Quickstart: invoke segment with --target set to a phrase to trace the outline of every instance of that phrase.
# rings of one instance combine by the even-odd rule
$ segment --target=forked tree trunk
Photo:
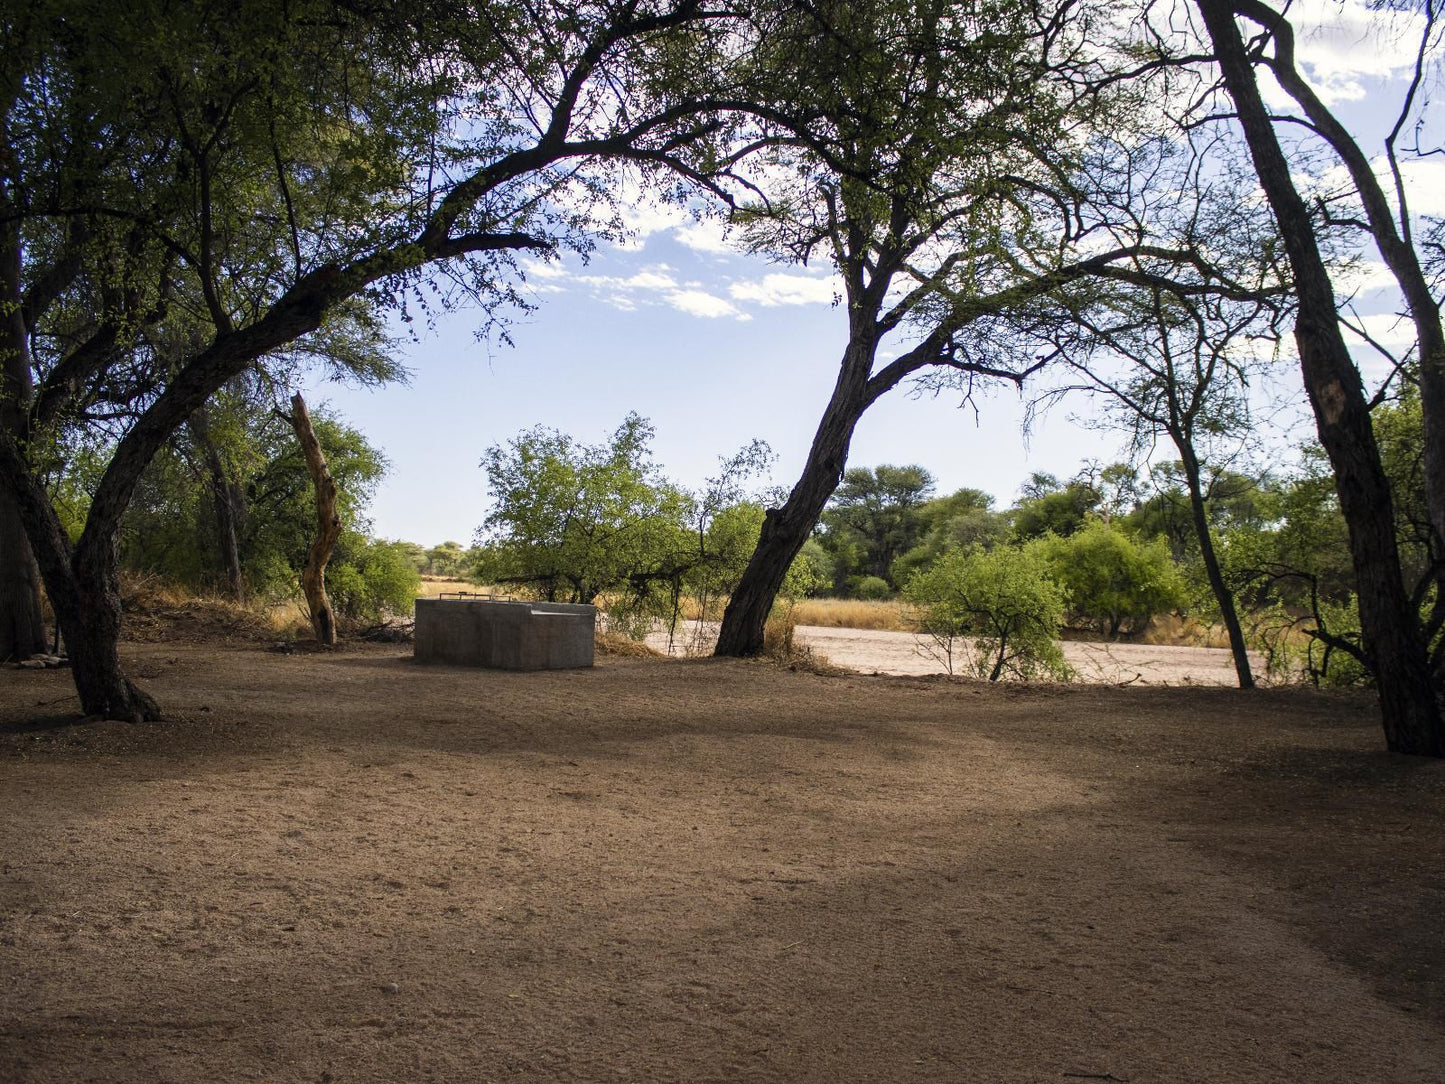
[[[1405,592],[1394,528],[1393,502],[1374,437],[1361,379],[1343,340],[1338,323],[1332,284],[1318,248],[1309,214],[1297,191],[1258,88],[1229,0],[1196,0],[1246,137],[1263,191],[1277,219],[1296,285],[1299,305],[1295,334],[1304,382],[1316,419],[1319,436],[1333,467],[1341,510],[1348,527],[1357,588],[1363,645],[1377,684],[1387,745],[1392,752],[1445,757],[1445,731],[1431,680],[1418,618]]]
[[[9,490],[0,486],[0,661],[31,656],[46,651],[39,569],[26,534],[16,498]],[[4,313],[0,336],[0,418],[0,428],[10,439],[24,439],[24,418],[33,393],[27,329],[22,304],[21,279],[21,252],[18,232],[11,226],[0,232],[0,310]]]
[[[70,656],[72,673],[84,715],[137,722],[160,719],[157,702],[126,678],[119,659],[118,644],[121,627],[121,604],[116,554],[113,540],[96,545],[88,535],[73,549],[45,493],[14,441],[0,435],[0,476],[7,480],[44,579],[47,591]]]
[[[329,471],[325,457],[312,425],[303,397],[297,392],[292,398],[292,410],[289,418],[303,451],[315,490],[317,509],[317,535],[310,546],[302,583],[312,626],[318,642],[333,646],[337,641],[336,621],[325,588],[325,570],[342,529],[337,509],[337,487]]]

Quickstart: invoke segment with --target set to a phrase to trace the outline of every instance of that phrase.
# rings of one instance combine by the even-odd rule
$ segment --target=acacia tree
[[[448,300],[509,301],[511,254],[587,243],[588,230],[607,223],[603,165],[621,162],[701,177],[684,155],[720,127],[684,88],[686,71],[724,71],[722,13],[697,0],[627,0],[486,7],[474,15],[445,3],[359,10],[315,0],[254,0],[236,5],[138,3],[117,7],[57,1],[31,4],[4,64],[0,143],[5,182],[0,208],[6,266],[22,268],[5,301],[26,315],[28,340],[50,345],[33,394],[20,387],[0,439],[0,476],[19,513],[68,645],[83,711],[110,718],[155,718],[158,706],[123,675],[117,652],[120,612],[114,541],[122,516],[144,467],[173,433],[226,382],[264,357],[311,349],[347,304],[424,304],[431,284]],[[124,422],[77,543],[70,544],[42,483],[43,460],[65,420],[102,401],[125,404]],[[205,329],[195,345],[161,363],[143,333],[165,319],[167,308],[182,308]]]
[[[1419,394],[1424,420],[1423,438],[1427,501],[1434,529],[1441,540],[1445,540],[1445,328],[1442,324],[1441,309],[1416,240],[1409,189],[1402,171],[1402,135],[1413,128],[1418,141],[1424,122],[1429,68],[1442,47],[1441,7],[1436,0],[1409,7],[1416,20],[1419,35],[1413,71],[1397,115],[1381,146],[1387,181],[1383,181],[1368,153],[1301,75],[1295,56],[1294,30],[1285,15],[1260,0],[1234,0],[1230,10],[1262,28],[1264,34],[1250,45],[1248,58],[1269,71],[1302,112],[1312,132],[1330,148],[1349,174],[1352,191],[1348,203],[1357,205],[1359,213],[1327,208],[1326,223],[1368,235],[1399,287],[1416,334]],[[1441,150],[1416,147],[1416,152],[1438,154]]]
[[[1264,299],[1245,303],[1207,295],[1184,299],[1157,288],[1109,291],[1095,305],[1072,307],[1067,323],[1052,322],[1048,338],[1071,373],[1084,381],[1053,391],[1052,396],[1080,390],[1111,400],[1118,423],[1129,431],[1135,454],[1148,456],[1162,436],[1176,449],[1190,513],[1190,521],[1207,581],[1226,629],[1239,687],[1254,688],[1248,652],[1233,593],[1221,569],[1209,515],[1209,463],[1231,454],[1219,444],[1235,445],[1250,428],[1248,393],[1251,370],[1257,367],[1251,337],[1271,338],[1278,310]]]
[[[892,567],[895,559],[914,546],[921,529],[920,509],[933,494],[934,480],[927,470],[918,465],[898,466],[884,464],[874,468],[849,468],[821,520],[839,548],[856,542],[860,551],[862,574],[893,581]]]
[[[1387,744],[1390,751],[1445,757],[1445,728],[1431,680],[1417,615],[1403,584],[1391,492],[1373,432],[1361,377],[1345,344],[1338,322],[1333,284],[1319,248],[1314,222],[1294,183],[1288,162],[1260,93],[1246,45],[1236,22],[1236,0],[1196,0],[1266,199],[1277,222],[1292,273],[1298,305],[1294,334],[1306,390],[1314,413],[1320,439],[1334,471],[1341,511],[1349,528],[1350,547],[1357,578],[1363,648],[1376,677]]]
[[[582,445],[565,434],[537,426],[505,444],[489,447],[482,462],[495,503],[475,539],[485,549],[480,576],[492,583],[525,586],[546,600],[591,604],[604,592],[642,591],[669,580],[689,546],[692,503],[686,493],[667,481],[651,458],[652,425],[634,413],[627,416],[606,444]]]
[[[763,626],[783,577],[843,475],[853,431],[867,408],[900,383],[928,374],[958,378],[966,396],[980,378],[1020,382],[1043,363],[997,352],[970,330],[979,320],[1091,275],[1159,281],[1196,257],[1163,245],[1127,207],[1129,182],[1105,170],[1111,191],[1091,183],[1088,164],[1094,131],[1105,120],[1121,123],[1126,84],[1098,85],[1086,37],[1088,23],[1068,0],[870,0],[864,4],[831,0],[791,12],[770,38],[767,58],[776,95],[756,186],[768,198],[743,220],[753,248],[803,262],[820,253],[831,260],[841,279],[849,334],[836,381],[798,481],[782,504],[767,511],[756,551],[726,610],[716,651],[721,655],[751,655],[762,650]],[[880,351],[894,343],[898,354],[879,366]]]

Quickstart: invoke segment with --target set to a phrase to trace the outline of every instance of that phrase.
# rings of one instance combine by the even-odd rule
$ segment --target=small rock
[[[390,995],[395,995],[400,993],[400,985],[394,981],[380,985],[380,990],[384,993]]]

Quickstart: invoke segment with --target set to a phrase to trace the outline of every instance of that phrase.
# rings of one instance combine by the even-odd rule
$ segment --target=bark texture
[[[788,570],[805,543],[843,475],[854,429],[874,396],[870,394],[869,381],[876,345],[874,337],[865,335],[847,347],[838,380],[813,441],[803,472],[782,508],[768,508],[756,548],[725,610],[715,654],[719,656],[753,656],[763,651],[765,622]]]
[[[218,554],[230,596],[239,604],[245,601],[245,583],[240,558],[238,539],[246,508],[244,490],[229,477],[219,450],[211,437],[206,408],[202,407],[187,421],[190,435],[204,462],[210,485],[217,538]]]
[[[1175,434],[1176,449],[1180,452],[1190,499],[1191,515],[1208,581],[1220,610],[1221,618],[1226,628],[1239,688],[1254,689],[1255,685],[1245,640],[1235,604],[1233,593],[1225,582],[1214,545],[1201,483],[1201,469],[1191,443]]]
[[[0,661],[28,657],[46,650],[39,568],[24,529],[17,498],[5,487],[0,485]],[[0,315],[4,315],[0,335],[0,429],[9,439],[24,439],[27,411],[34,392],[21,284],[21,250],[18,232],[11,226],[0,229]]]
[[[1319,251],[1309,214],[1292,181],[1288,165],[1259,92],[1230,0],[1196,0],[1243,128],[1263,191],[1278,221],[1296,286],[1299,304],[1295,335],[1305,385],[1316,419],[1319,436],[1334,469],[1338,498],[1349,530],[1352,561],[1356,575],[1364,652],[1371,663],[1378,688],[1387,745],[1392,752],[1445,757],[1445,738],[1418,620],[1405,591],[1394,530],[1392,499],[1373,433],[1362,382],[1344,343],[1337,320],[1333,287]]]
[[[313,629],[318,642],[332,646],[338,641],[334,613],[325,590],[325,570],[340,535],[342,527],[337,508],[337,488],[314,430],[302,394],[296,393],[292,398],[291,424],[303,451],[316,494],[317,514],[317,535],[309,547],[307,564],[303,572],[302,583]]]

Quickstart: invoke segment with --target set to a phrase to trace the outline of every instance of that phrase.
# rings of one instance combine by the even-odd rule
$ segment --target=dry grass
[[[908,623],[904,605],[898,601],[870,601],[829,598],[801,599],[791,604],[796,624],[835,628],[851,628],[864,630],[911,631],[913,626]],[[728,600],[725,595],[709,599],[705,615],[697,598],[685,597],[681,602],[681,617],[688,621],[706,620],[717,621],[721,619]]]
[[[504,589],[492,586],[474,584],[467,580],[435,577],[423,577],[418,589],[418,598],[436,598],[443,594],[452,594],[463,592],[471,594],[486,593],[507,594]]]
[[[909,623],[904,603],[892,600],[872,601],[828,598],[798,600],[793,610],[796,623],[801,625],[883,631],[912,631],[913,626]]]
[[[1135,643],[1162,646],[1190,646],[1227,648],[1229,644],[1227,632],[1221,624],[1204,624],[1192,617],[1184,617],[1173,613],[1154,616],[1144,630],[1130,640]]]
[[[194,638],[229,640],[265,640],[309,634],[310,627],[303,607],[293,601],[267,607],[238,603],[232,599],[196,593],[188,588],[166,582],[154,576],[128,574],[123,576],[121,589],[126,637],[141,641],[157,641]]]
[[[643,658],[665,657],[663,653],[638,640],[633,639],[623,633],[613,630],[606,630],[599,628],[595,635],[594,644],[598,654],[611,656]]]

